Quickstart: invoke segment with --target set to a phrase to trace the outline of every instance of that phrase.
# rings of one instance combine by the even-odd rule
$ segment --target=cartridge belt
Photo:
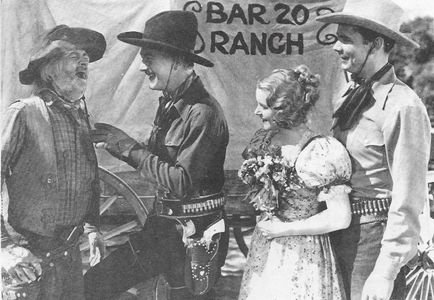
[[[350,198],[352,217],[352,224],[361,224],[387,220],[387,216],[392,199],[391,197],[385,198],[377,198],[365,197],[351,196]]]
[[[156,196],[156,200],[154,205],[155,211],[157,215],[166,217],[171,218],[189,218],[200,217],[210,215],[221,211],[225,204],[225,198],[222,192],[218,193],[187,199],[189,200],[172,199]]]

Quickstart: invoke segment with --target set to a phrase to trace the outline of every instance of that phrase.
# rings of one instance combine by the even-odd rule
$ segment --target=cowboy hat
[[[27,68],[19,72],[19,78],[21,83],[27,85],[32,84],[39,76],[39,67],[50,59],[61,53],[61,48],[66,49],[78,49],[86,51],[89,57],[89,62],[93,62],[99,60],[104,54],[106,47],[106,42],[104,36],[100,33],[86,28],[72,27],[65,25],[58,25],[47,33],[44,39],[43,44],[30,59],[30,61]]]
[[[211,68],[214,64],[210,61],[194,53],[195,44],[198,33],[198,24],[195,15],[191,12],[174,10],[162,12],[154,16],[145,23],[144,33],[134,31],[130,32],[124,32],[118,35],[118,39],[123,42],[144,48],[148,48],[166,51],[166,52],[183,54],[194,62]]]
[[[399,30],[405,11],[391,0],[347,0],[346,4],[341,12],[335,12],[317,17],[316,20],[322,22],[360,26],[381,34],[393,40],[398,44],[419,48],[418,44],[400,32]]]

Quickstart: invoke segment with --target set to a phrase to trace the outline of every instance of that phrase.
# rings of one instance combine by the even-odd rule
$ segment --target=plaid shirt
[[[84,220],[96,225],[96,220],[86,218],[87,214],[95,216],[95,212],[89,212],[93,195],[93,186],[96,182],[97,162],[93,146],[89,138],[88,119],[82,107],[69,104],[50,91],[44,90],[40,96],[44,99],[50,118],[53,134],[54,144],[57,162],[57,188],[60,203],[52,221],[61,226],[77,225]],[[27,132],[25,116],[22,110],[15,108],[13,104],[6,113],[5,127],[3,130],[2,139],[6,140],[8,147],[2,150],[2,178],[8,175],[9,169],[13,170],[14,163],[20,158],[20,149],[26,146],[26,136]]]

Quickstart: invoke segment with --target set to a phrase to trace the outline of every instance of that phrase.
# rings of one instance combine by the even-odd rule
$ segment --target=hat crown
[[[358,17],[367,19],[377,23],[386,27],[394,31],[399,32],[400,26],[402,22],[404,14],[404,10],[399,6],[393,2],[389,0],[348,0],[345,5],[342,11],[343,14],[353,15]]]
[[[157,14],[146,22],[144,31],[143,38],[170,45],[176,48],[179,48],[189,52],[193,52],[195,46],[198,27],[197,19],[193,13],[185,11],[168,11]]]

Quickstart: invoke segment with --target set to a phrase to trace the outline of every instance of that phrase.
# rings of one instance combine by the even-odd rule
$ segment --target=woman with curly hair
[[[262,120],[263,128],[256,132],[243,154],[246,160],[259,151],[263,153],[272,147],[280,147],[282,156],[293,163],[293,173],[289,190],[278,191],[278,206],[272,215],[262,212],[254,232],[241,286],[239,299],[303,299],[334,300],[345,299],[342,283],[328,235],[329,232],[348,227],[351,220],[351,214],[348,194],[351,190],[348,184],[351,174],[351,161],[344,147],[334,138],[315,134],[307,125],[308,113],[319,97],[319,75],[313,75],[307,67],[303,65],[293,69],[278,69],[258,82],[256,92],[257,107],[254,113]],[[259,192],[253,193],[254,197],[266,197],[268,190],[264,187]]]

